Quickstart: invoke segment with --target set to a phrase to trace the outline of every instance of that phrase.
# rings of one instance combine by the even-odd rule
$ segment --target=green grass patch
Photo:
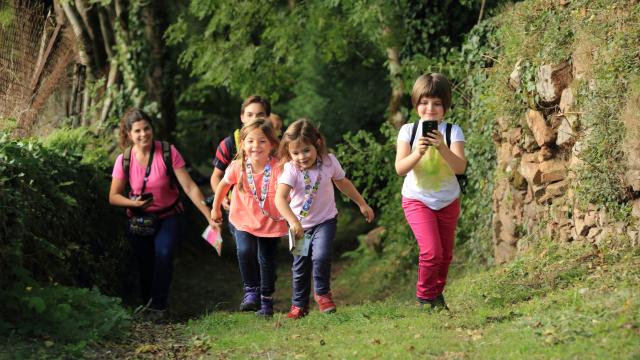
[[[640,281],[640,249],[620,247],[604,252],[586,244],[576,244],[563,247],[544,241],[509,265],[488,269],[465,269],[453,274],[445,295],[452,311],[432,312],[420,309],[412,299],[414,279],[400,279],[394,285],[395,295],[376,303],[361,298],[358,305],[345,306],[343,302],[350,291],[352,300],[363,286],[377,287],[373,279],[381,273],[372,262],[364,262],[365,266],[345,270],[340,276],[353,279],[358,272],[375,274],[362,279],[362,286],[340,281],[336,282],[336,291],[345,297],[336,298],[339,307],[337,314],[325,315],[313,309],[309,316],[297,321],[288,320],[285,313],[279,313],[271,320],[257,319],[253,314],[220,312],[189,321],[184,334],[189,338],[188,355],[221,358],[474,358],[604,358],[616,353],[616,358],[628,359],[640,357],[640,291],[637,286]]]

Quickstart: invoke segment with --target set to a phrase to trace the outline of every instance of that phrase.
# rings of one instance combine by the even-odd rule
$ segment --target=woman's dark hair
[[[119,144],[122,149],[124,149],[130,145],[129,134],[132,128],[133,124],[138,121],[146,121],[152,128],[152,121],[149,115],[145,113],[145,112],[138,108],[129,108],[122,117],[120,123],[119,140]]]

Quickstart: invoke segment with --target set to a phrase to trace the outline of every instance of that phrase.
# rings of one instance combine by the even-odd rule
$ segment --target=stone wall
[[[626,234],[636,246],[639,242],[637,224],[617,223],[608,216],[606,209],[593,205],[579,206],[573,190],[575,186],[577,168],[584,164],[580,155],[590,131],[580,123],[581,112],[575,100],[575,90],[572,86],[576,80],[589,81],[592,53],[596,50],[583,46],[578,46],[569,61],[541,66],[538,70],[536,88],[539,99],[537,109],[528,109],[517,125],[505,118],[496,119],[494,134],[498,163],[493,198],[493,236],[495,259],[498,264],[511,260],[527,242],[522,240],[527,236],[541,237],[546,236],[561,242],[578,241],[597,241],[612,234]],[[627,134],[623,147],[628,159],[625,183],[634,194],[640,193],[640,96],[630,100],[622,116]],[[517,91],[521,85],[521,71],[519,62],[507,80],[512,90]],[[633,216],[640,218],[640,199],[634,199]]]

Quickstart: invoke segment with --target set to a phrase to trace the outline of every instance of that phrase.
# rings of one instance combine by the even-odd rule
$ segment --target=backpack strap
[[[130,165],[132,146],[128,146],[128,147],[124,149],[122,161],[122,165],[124,173],[126,179],[129,179],[129,175]]]
[[[410,141],[410,146],[412,147],[416,136],[418,127],[420,120],[418,120],[413,123],[413,124]]]
[[[240,129],[236,129],[233,134],[234,141],[235,145],[235,153],[232,157],[239,153],[240,149]]]
[[[123,153],[122,164],[122,165],[125,176],[127,178],[129,177],[129,173],[131,156],[132,147],[130,146],[126,148],[125,149]]]
[[[176,186],[176,178],[175,173],[173,168],[173,164],[171,154],[171,144],[165,140],[161,142],[162,147],[163,161],[165,165],[166,169],[166,174],[170,179],[171,188]]]
[[[451,144],[451,138],[452,124],[450,123],[446,123],[445,142],[446,140],[447,147],[450,148]]]

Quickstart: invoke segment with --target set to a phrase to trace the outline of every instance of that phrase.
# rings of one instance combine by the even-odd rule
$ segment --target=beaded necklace
[[[269,156],[263,172],[263,177],[260,196],[258,196],[256,187],[254,181],[251,162],[247,160],[246,166],[247,180],[252,194],[254,198],[258,203],[260,209],[263,215],[271,219],[276,221],[280,221],[284,219],[283,217],[273,217],[264,209],[264,205],[266,200],[271,173],[271,165],[270,163],[273,157]]]
[[[304,193],[304,202],[298,218],[301,219],[305,217],[309,214],[309,210],[312,203],[318,191],[322,176],[322,162],[319,156],[317,159],[318,176],[312,188],[311,181],[308,169],[302,171],[305,186]]]

